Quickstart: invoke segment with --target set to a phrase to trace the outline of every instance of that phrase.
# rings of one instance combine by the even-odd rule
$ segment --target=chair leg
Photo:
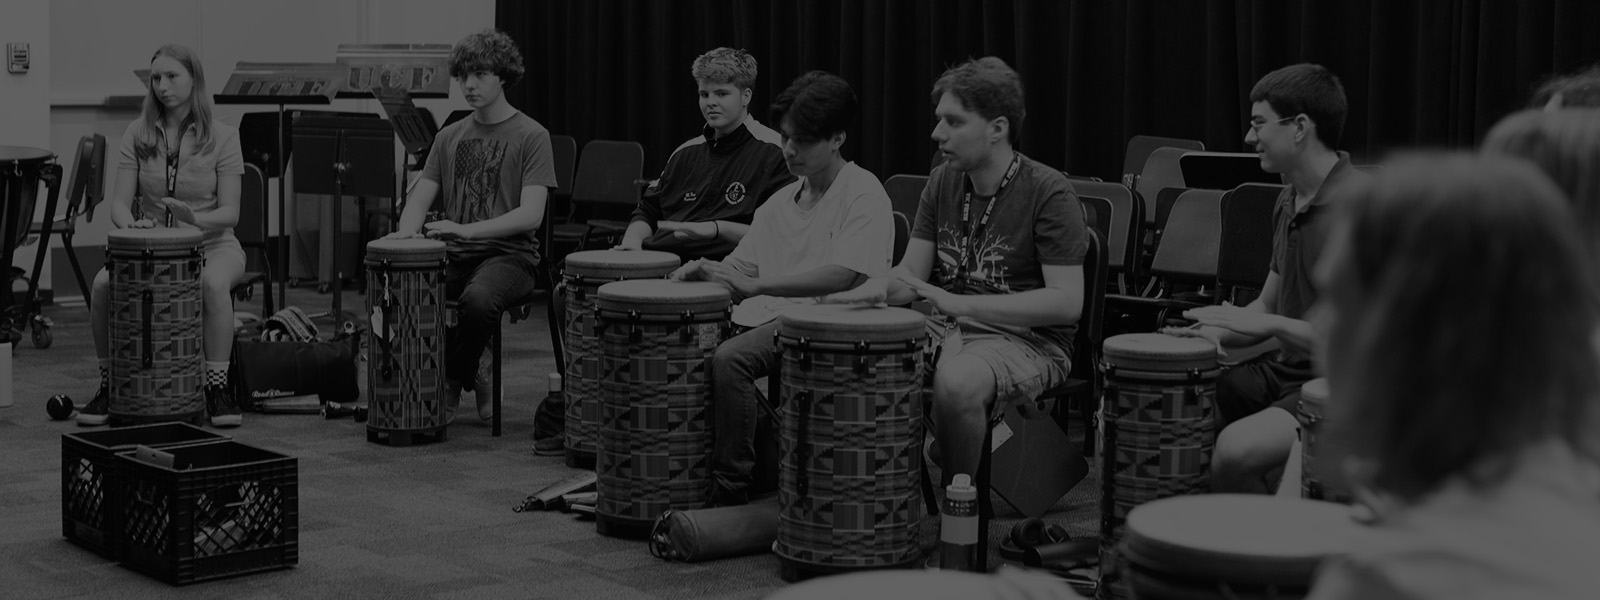
[[[991,498],[992,488],[991,484],[992,474],[992,451],[993,426],[987,426],[977,470],[978,514],[978,543],[976,568],[978,572],[988,573],[989,525],[993,515],[993,506]]]
[[[498,320],[491,342],[492,346],[492,436],[499,438],[502,434],[502,376],[501,372],[502,360],[502,328]]]
[[[72,243],[73,235],[63,232],[62,238],[64,247],[67,253],[67,257],[83,296],[85,308],[92,313],[91,300],[92,294],[85,277],[83,270],[77,257]]]

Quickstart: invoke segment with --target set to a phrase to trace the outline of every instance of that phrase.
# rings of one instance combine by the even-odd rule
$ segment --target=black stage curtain
[[[1136,133],[1199,139],[1211,150],[1242,151],[1250,86],[1265,72],[1297,61],[1324,64],[1343,79],[1351,109],[1342,147],[1369,163],[1395,147],[1470,147],[1502,116],[1521,106],[1540,79],[1600,59],[1600,3],[1587,0],[1025,0],[991,1],[959,0],[498,0],[495,23],[521,43],[527,63],[527,80],[509,93],[512,103],[552,129],[579,139],[625,139],[645,144],[647,172],[659,171],[670,151],[700,128],[690,64],[702,52],[720,45],[748,49],[761,65],[751,109],[764,123],[771,98],[801,72],[823,68],[851,82],[862,101],[862,115],[845,148],[846,156],[879,175],[927,172],[932,151],[930,87],[944,68],[970,57],[997,55],[1022,74],[1028,97],[1021,150],[1037,159],[1072,172],[1115,180],[1121,173],[1125,141]]]

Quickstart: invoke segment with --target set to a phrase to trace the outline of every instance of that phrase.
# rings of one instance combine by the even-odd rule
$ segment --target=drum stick
[[[169,228],[173,227],[174,219],[173,213],[170,207],[166,209],[165,218],[165,227]]]

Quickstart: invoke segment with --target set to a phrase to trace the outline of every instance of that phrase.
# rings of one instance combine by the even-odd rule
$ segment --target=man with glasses
[[[1200,336],[1216,342],[1220,348],[1248,346],[1274,337],[1280,349],[1234,367],[1218,379],[1216,397],[1219,421],[1224,427],[1218,437],[1211,465],[1213,492],[1271,492],[1290,454],[1299,425],[1297,405],[1301,384],[1315,377],[1311,356],[1316,340],[1306,315],[1318,296],[1310,276],[1330,231],[1330,206],[1347,189],[1366,177],[1351,165],[1348,154],[1337,150],[1348,110],[1344,90],[1338,78],[1322,66],[1302,63],[1281,68],[1262,77],[1252,89],[1250,124],[1244,142],[1258,153],[1263,170],[1282,175],[1286,185],[1274,208],[1274,236],[1270,270],[1259,297],[1247,306],[1208,306],[1183,313],[1203,325],[1199,329],[1169,328],[1167,333]]]

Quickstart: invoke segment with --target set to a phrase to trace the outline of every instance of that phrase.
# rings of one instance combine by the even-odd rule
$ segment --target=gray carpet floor
[[[546,373],[556,372],[541,305],[532,319],[507,327],[505,347],[505,436],[497,438],[467,408],[451,427],[445,443],[393,448],[367,442],[364,424],[315,416],[246,414],[243,427],[222,432],[241,442],[296,457],[299,471],[299,564],[293,568],[177,587],[124,568],[62,538],[60,435],[84,431],[71,421],[50,421],[43,406],[50,394],[67,393],[81,406],[91,397],[97,376],[86,312],[82,307],[51,306],[44,313],[54,321],[54,346],[38,350],[25,340],[13,352],[15,405],[0,410],[0,579],[4,598],[232,598],[238,600],[288,598],[615,598],[620,599],[759,598],[783,586],[777,556],[767,554],[696,564],[670,563],[651,557],[645,543],[598,536],[593,522],[554,512],[515,513],[510,509],[533,491],[576,474],[559,459],[531,454],[532,412],[545,395]],[[1098,524],[1096,469],[1091,474],[1045,516],[1077,537],[1096,535]],[[992,549],[1021,517],[997,498],[998,515],[988,531]],[[289,290],[289,303],[313,312],[328,308],[330,296],[302,288]],[[366,297],[346,291],[345,308],[359,310]],[[260,310],[257,303],[240,303],[239,310]]]

